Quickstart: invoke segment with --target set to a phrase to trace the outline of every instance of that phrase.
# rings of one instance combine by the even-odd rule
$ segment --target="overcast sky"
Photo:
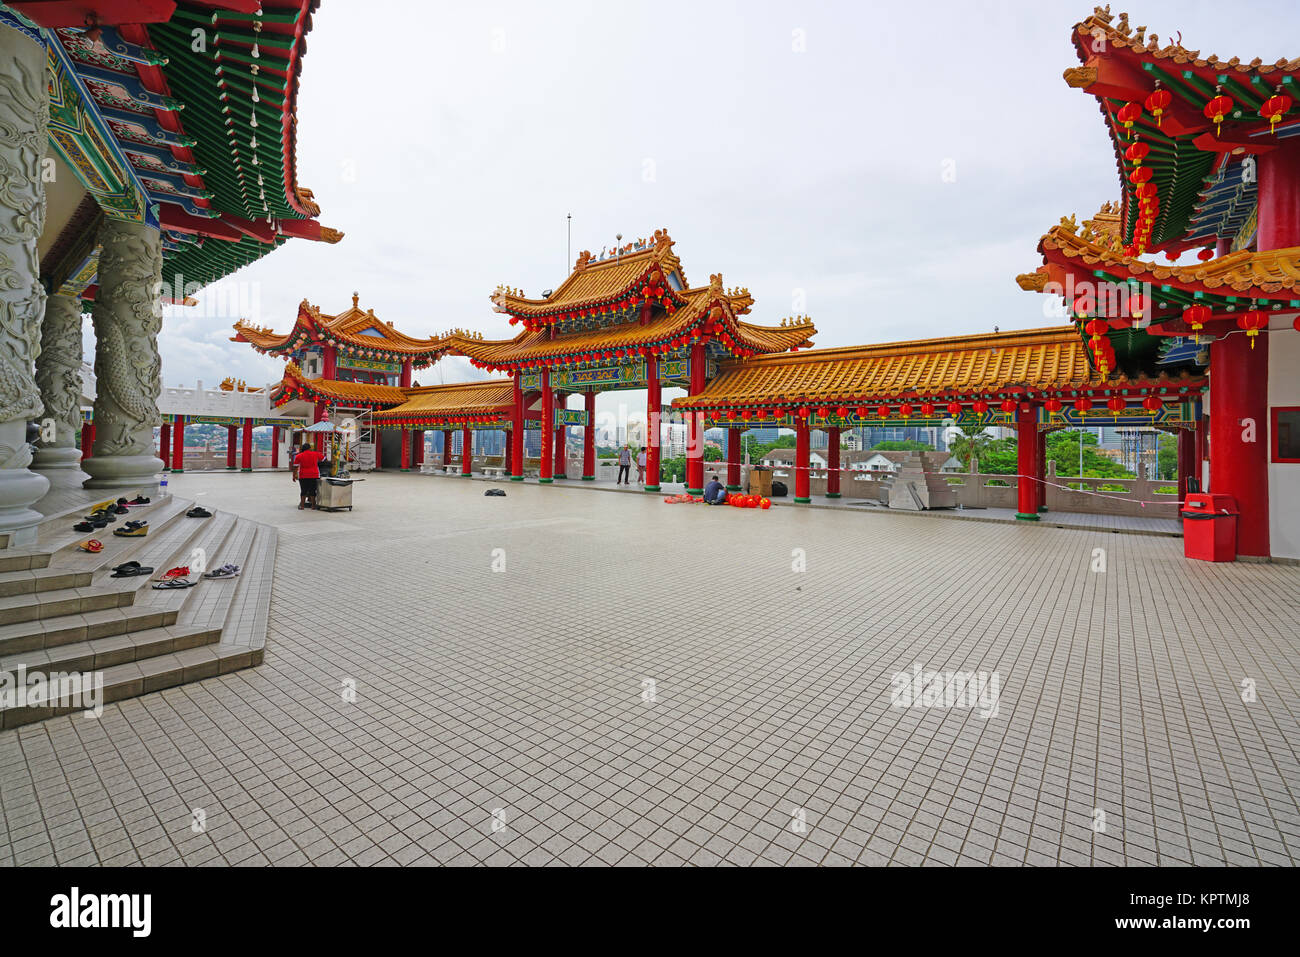
[[[1114,160],[1094,98],[1065,86],[1061,71],[1076,64],[1069,30],[1092,11],[1092,3],[791,3],[725,2],[433,4],[411,0],[324,0],[308,39],[298,110],[298,182],[314,190],[324,223],[347,233],[337,246],[296,240],[238,274],[251,318],[284,332],[304,297],[332,315],[349,305],[351,293],[405,333],[425,337],[456,326],[507,339],[511,329],[487,301],[497,282],[523,288],[530,296],[560,285],[578,252],[668,228],[692,285],[720,270],[726,285],[747,285],[756,301],[751,320],[767,324],[801,311],[815,319],[818,347],[1045,326],[1045,297],[1019,291],[1013,277],[1038,265],[1037,239],[1065,213],[1091,214],[1120,190]],[[1269,62],[1300,53],[1300,13],[1292,3],[1144,2],[1131,12],[1131,22],[1210,54]],[[283,363],[228,340],[238,307],[225,314],[209,304],[170,312],[160,339],[165,385],[213,384],[229,374],[256,383],[278,381]],[[423,384],[481,377],[455,357],[415,376]],[[566,252],[566,221],[572,213],[572,252]],[[644,393],[620,393],[637,409]]]

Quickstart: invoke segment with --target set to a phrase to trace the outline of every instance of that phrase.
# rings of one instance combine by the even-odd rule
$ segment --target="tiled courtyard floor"
[[[513,485],[504,499],[483,496],[486,484],[384,473],[356,486],[354,513],[299,512],[286,474],[173,476],[173,491],[281,528],[267,658],[262,666],[108,706],[99,721],[72,715],[0,734],[0,863],[489,864],[1295,864],[1300,855],[1298,567],[1188,563],[1177,538],[790,508],[759,512],[663,504],[660,498]],[[968,708],[893,707],[890,678],[917,664],[930,671],[995,671],[1001,684],[996,717]]]

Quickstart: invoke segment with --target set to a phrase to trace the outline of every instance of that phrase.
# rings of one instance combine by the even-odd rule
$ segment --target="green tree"
[[[959,459],[967,470],[970,470],[971,458],[973,455],[983,468],[983,452],[993,440],[985,431],[983,427],[973,426],[958,426],[958,433],[950,442],[950,453]]]
[[[885,440],[873,446],[873,451],[933,451],[933,447],[927,443],[916,440]]]
[[[1178,461],[1178,437],[1163,432],[1159,438],[1158,461],[1158,478],[1165,480],[1172,480],[1177,478]]]

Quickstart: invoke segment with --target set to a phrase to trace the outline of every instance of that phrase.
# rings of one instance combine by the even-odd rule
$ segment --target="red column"
[[[742,430],[738,427],[729,427],[728,432],[726,455],[727,461],[727,492],[740,491],[742,448]]]
[[[95,431],[93,422],[83,420],[81,444],[82,456],[83,460],[92,456]]]
[[[1300,144],[1293,139],[1278,139],[1276,149],[1257,156],[1259,206],[1258,211],[1257,247],[1260,252],[1300,246]]]
[[[583,481],[594,481],[594,427],[596,396],[595,391],[588,391],[584,396],[584,408],[587,420],[583,430],[583,464],[581,477]]]
[[[794,503],[807,503],[811,502],[810,491],[810,432],[806,417],[796,416],[796,452],[794,465],[795,473],[795,492]]]
[[[687,472],[687,494],[700,495],[703,491],[703,412],[687,412],[688,425]],[[705,388],[705,346],[703,342],[698,342],[691,347],[690,360],[690,395],[699,395]]]
[[[539,482],[543,484],[552,484],[553,440],[555,408],[555,396],[550,384],[550,374],[547,368],[540,373],[542,401],[542,409],[540,463],[540,473]]]
[[[172,453],[173,458],[172,471],[180,473],[184,471],[185,416],[181,415],[176,415],[173,422]]]
[[[401,458],[400,471],[405,472],[410,470],[410,455],[411,457],[410,442],[411,434],[409,429],[403,427],[400,431],[401,437]]]
[[[279,426],[273,426],[270,464],[273,469],[279,467],[280,430]]]
[[[416,429],[414,435],[414,459],[416,467],[421,467],[425,461],[425,455],[426,433],[424,429]]]
[[[647,428],[646,432],[647,450],[647,470],[645,491],[656,492],[660,490],[661,429],[660,424],[661,402],[661,390],[657,356],[652,354],[646,358],[647,380]]]
[[[237,438],[237,426],[226,426],[227,436],[227,457],[226,466],[227,470],[234,470],[236,466]]]
[[[171,457],[170,453],[171,443],[171,435],[172,427],[170,423],[164,422],[160,429],[160,442],[159,457],[163,463],[163,471],[169,471],[171,466]],[[83,436],[86,427],[83,424]]]
[[[516,371],[513,377],[513,395],[512,426],[510,437],[511,481],[523,481],[524,469],[524,434],[525,430],[524,405],[522,386],[522,372]]]
[[[827,489],[826,498],[841,498],[840,485],[840,428],[827,428],[828,446]]]
[[[252,418],[245,418],[243,425],[242,456],[241,461],[241,471],[248,472],[252,471],[253,434],[254,424]]]
[[[1268,493],[1268,424],[1267,389],[1269,338],[1267,334],[1256,337],[1254,350],[1245,334],[1234,329],[1226,337],[1213,341],[1210,350],[1210,492],[1233,496],[1239,513],[1237,552],[1247,556],[1268,556],[1270,552]]]
[[[1195,469],[1196,434],[1193,430],[1183,429],[1176,432],[1177,444],[1177,469],[1178,491],[1180,501],[1184,500],[1188,492],[1188,479],[1196,476]]]
[[[469,478],[472,474],[473,440],[473,430],[466,428],[462,432],[462,475]]]
[[[1032,404],[1021,402],[1018,407],[1016,415],[1018,460],[1017,469],[1020,476],[1018,480],[1017,513],[1016,519],[1028,521],[1038,521],[1038,498],[1034,478],[1037,472],[1038,457],[1036,444],[1037,428],[1037,414]]]
[[[445,467],[450,465],[451,461],[453,442],[453,431],[448,429],[442,430],[443,440],[442,465]]]
[[[331,346],[327,346],[323,348],[322,357],[322,378],[328,380],[335,380],[337,377],[337,354],[336,347]]]
[[[413,365],[412,360],[408,359],[402,363],[399,383],[401,387],[406,388],[411,387],[412,379]]]

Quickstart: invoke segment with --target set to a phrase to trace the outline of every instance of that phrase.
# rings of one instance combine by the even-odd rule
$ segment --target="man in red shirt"
[[[304,446],[292,459],[293,469],[300,486],[300,498],[299,509],[309,508],[316,509],[320,462],[325,458],[324,454],[309,446]]]

